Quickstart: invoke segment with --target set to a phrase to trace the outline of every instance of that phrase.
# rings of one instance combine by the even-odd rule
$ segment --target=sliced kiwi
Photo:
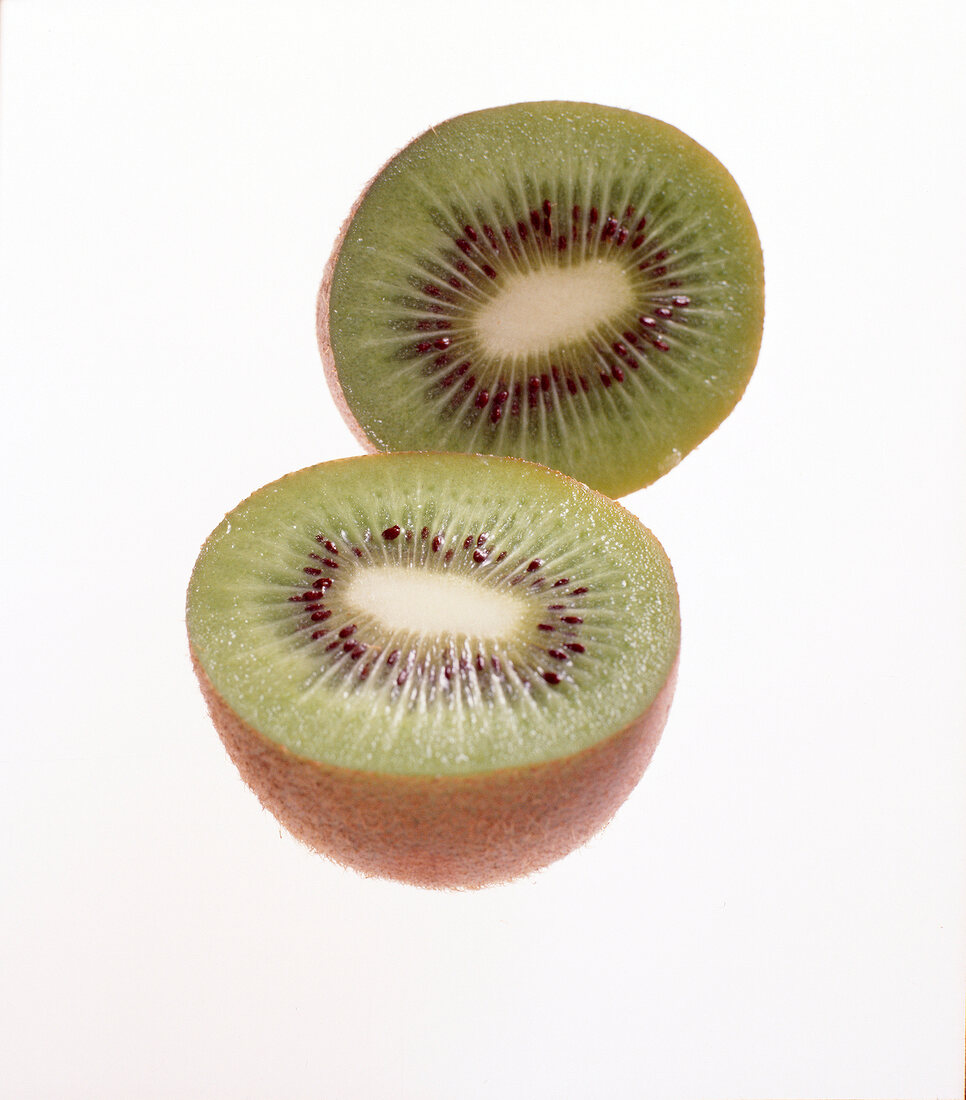
[[[657,743],[671,702],[679,643],[678,601],[671,567],[655,538],[624,508],[564,474],[515,459],[467,455],[398,453],[345,459],[301,470],[256,492],[226,517],[201,550],[190,584],[186,619],[194,663],[217,728],[246,781],[286,827],[313,848],[364,872],[428,886],[475,887],[528,872],[565,854],[605,824],[638,780]]]
[[[347,422],[368,450],[443,450],[514,455],[559,469],[615,497],[656,480],[717,427],[739,401],[756,363],[763,323],[763,274],[760,244],[750,213],[733,178],[712,155],[674,127],[630,111],[578,103],[525,103],[462,115],[429,130],[394,157],[367,187],[343,228],[322,282],[317,311],[318,338],[327,377]]]

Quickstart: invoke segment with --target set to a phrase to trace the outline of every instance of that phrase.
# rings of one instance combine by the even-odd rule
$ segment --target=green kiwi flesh
[[[720,424],[743,394],[757,359],[763,323],[763,266],[757,231],[736,182],[710,153],[671,125],[633,112],[583,103],[522,103],[459,116],[429,130],[394,157],[367,187],[341,232],[320,289],[316,325],[326,375],[345,418],[367,448],[377,450],[444,450],[512,455],[552,466],[614,497],[638,489],[664,474]]]
[[[192,657],[214,720],[239,769],[267,807],[296,835],[321,852],[368,873],[434,886],[480,886],[524,873],[557,858],[603,826],[640,776],[657,742],[671,702],[680,635],[677,593],[670,565],[655,538],[623,507],[563,474],[519,460],[493,456],[400,453],[343,459],[302,470],[260,489],[229,514],[204,543],[188,591],[187,621]]]

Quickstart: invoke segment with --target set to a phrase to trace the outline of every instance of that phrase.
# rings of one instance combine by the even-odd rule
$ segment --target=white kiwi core
[[[515,595],[483,587],[470,577],[436,571],[429,573],[406,566],[387,565],[357,571],[346,592],[347,602],[379,622],[390,631],[414,631],[426,637],[463,636],[485,639],[510,638],[523,623],[526,612],[526,601]]]
[[[621,263],[605,258],[593,258],[567,267],[548,267],[510,275],[501,284],[495,296],[480,309],[475,318],[475,333],[485,351],[497,357],[512,357],[551,350],[561,344],[581,337],[633,307],[635,296],[628,276]]]

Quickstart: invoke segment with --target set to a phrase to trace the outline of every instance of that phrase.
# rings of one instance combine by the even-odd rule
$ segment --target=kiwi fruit
[[[224,518],[203,546],[190,581],[186,613],[191,655],[210,713],[233,761],[266,808],[297,838],[340,863],[369,874],[427,887],[474,888],[524,875],[566,854],[604,826],[643,774],[663,730],[674,689],[680,633],[677,593],[671,567],[657,540],[622,506],[566,475],[519,459],[454,453],[397,453],[361,456],[328,462],[293,473],[254,493]]]
[[[718,426],[737,404],[756,364],[763,324],[763,270],[760,244],[749,210],[734,180],[714,156],[673,126],[630,111],[582,103],[539,101],[467,113],[430,129],[391,159],[364,190],[340,233],[317,298],[317,334],[327,379],[345,419],[367,451],[432,450],[510,455],[550,465],[616,498],[663,475]]]

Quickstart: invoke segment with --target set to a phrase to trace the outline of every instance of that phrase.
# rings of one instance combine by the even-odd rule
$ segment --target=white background
[[[962,1095],[963,980],[965,419],[962,3],[618,3],[369,3],[6,0],[0,9],[0,265],[3,608],[0,661],[0,1096],[16,1098],[305,1098],[380,1100],[786,1097],[954,1097]],[[685,633],[679,693],[653,767],[610,827],[587,847],[530,880],[471,894],[440,894],[364,879],[301,850],[244,788],[211,727],[189,668],[182,594],[201,540],[244,495],[291,469],[358,451],[326,393],[314,339],[314,296],[329,249],[356,192],[389,154],[427,126],[464,110],[541,97],[584,99],[636,109],[679,125],[722,159],[741,184],[762,233],[768,279],[766,332],[758,369],[743,402],[722,428],[660,483],[625,500],[667,547],[679,577]]]

